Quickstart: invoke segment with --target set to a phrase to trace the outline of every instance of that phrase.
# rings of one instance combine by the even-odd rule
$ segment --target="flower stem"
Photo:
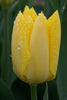
[[[43,100],[48,100],[48,83],[46,83],[46,86],[43,98]]]
[[[37,86],[31,86],[31,100],[37,100]]]

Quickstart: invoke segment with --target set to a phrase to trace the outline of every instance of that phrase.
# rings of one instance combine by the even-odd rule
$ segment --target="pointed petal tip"
[[[46,18],[47,19],[43,12],[44,11],[40,11],[42,12],[37,15],[43,17],[41,18]]]
[[[57,9],[54,13],[55,14],[58,16],[59,16],[59,13]]]
[[[59,13],[57,9],[48,19],[49,20],[53,18],[51,17],[57,17],[60,21]]]
[[[26,5],[24,9],[25,11],[25,9],[29,9],[29,6]]]

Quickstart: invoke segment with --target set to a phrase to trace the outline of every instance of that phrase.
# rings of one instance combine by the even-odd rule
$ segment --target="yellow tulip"
[[[13,67],[14,71],[19,78],[27,83],[32,85],[40,83],[49,81],[55,79],[56,75],[57,67],[58,63],[59,53],[61,37],[61,27],[59,15],[57,9],[55,12],[49,19],[46,19],[46,18],[42,12],[37,15],[33,8],[28,9],[30,8],[27,6],[26,6],[23,13],[20,11],[15,20],[13,29],[12,38],[12,55]]]

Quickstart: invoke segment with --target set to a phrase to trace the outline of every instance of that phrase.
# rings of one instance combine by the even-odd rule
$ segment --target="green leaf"
[[[55,11],[56,8],[59,8],[58,0],[49,0],[49,1]]]
[[[61,41],[60,54],[58,67],[57,78],[57,86],[60,100],[67,100],[67,5],[66,8],[63,14],[62,22],[61,27],[62,36],[61,34],[62,38],[61,36]]]
[[[66,1],[64,0],[58,0],[60,7],[62,11],[63,12],[65,8]]]
[[[15,97],[15,100],[30,100],[31,96],[30,91],[30,86],[22,81],[18,79],[14,82],[14,83],[11,88]]]
[[[10,13],[15,10],[15,9],[18,5],[18,1],[19,0],[15,1],[12,5],[9,10],[9,14]]]
[[[26,1],[24,0],[23,1],[22,3],[22,0],[20,0],[15,2],[14,2],[9,10],[9,16],[8,17],[9,21],[9,25],[8,29],[9,33],[8,32],[9,36],[9,44],[8,49],[9,57],[8,58],[10,59],[8,59],[9,73],[9,86],[11,86],[16,79],[16,76],[13,71],[13,68],[11,54],[11,42],[12,36],[13,24],[17,14],[21,9],[23,11],[25,4],[27,3],[27,0]],[[2,55],[2,61],[1,61],[3,65],[4,66],[5,66],[3,62],[4,55]],[[3,45],[4,45],[4,44],[3,43]],[[2,69],[3,69],[3,68],[2,67]],[[3,74],[4,74],[4,73],[3,72]]]
[[[65,0],[63,1],[64,0],[59,1],[61,0],[47,0],[50,2],[48,2],[50,7],[51,7],[50,11],[51,10],[53,9],[53,13],[56,9],[57,10],[59,11],[60,19],[62,19],[62,15],[65,8]]]
[[[0,82],[0,100],[14,100],[14,97],[11,91],[7,86],[1,79]]]
[[[48,83],[46,83],[46,87],[44,95],[43,100],[49,100],[48,97]]]
[[[12,35],[13,25],[16,15],[15,13],[15,15],[12,19],[9,29],[9,62],[8,63],[10,67],[10,73],[9,78],[10,76],[9,85],[10,87],[16,79],[17,77],[13,71],[12,56],[11,55],[11,43]]]
[[[9,19],[11,16],[11,15],[10,13],[8,17],[9,21],[8,20],[9,24],[8,29],[9,41],[8,46],[8,50],[9,56],[8,54],[8,59],[9,73],[9,77],[8,81],[9,79],[8,85],[11,86],[16,79],[16,76],[13,71],[13,68],[11,54],[11,43],[12,33],[14,20],[16,16],[17,11],[14,16],[12,16],[11,20]],[[5,67],[4,60],[4,56],[3,49],[4,45],[3,41],[4,39],[3,38],[5,37],[1,36],[0,37],[0,44],[3,46],[0,46],[1,50],[0,48],[1,58],[0,57],[1,61],[0,59],[1,67],[1,74],[2,72],[5,77],[5,75],[4,71],[5,71],[3,67],[4,65]],[[3,21],[3,26],[4,24],[4,19]],[[3,80],[2,74],[1,77]],[[15,10],[15,9],[14,8],[14,10]],[[2,27],[2,24],[1,25]],[[3,32],[3,29],[2,30]],[[2,34],[3,36],[3,33]],[[1,34],[0,33],[0,35],[1,35]]]
[[[0,22],[0,37],[2,35],[4,24],[4,19],[2,18]]]
[[[48,88],[49,100],[59,100],[58,92],[56,82],[56,80],[51,80],[53,81],[48,82]]]

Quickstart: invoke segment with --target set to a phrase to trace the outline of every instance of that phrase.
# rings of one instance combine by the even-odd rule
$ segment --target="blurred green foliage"
[[[29,85],[19,80],[15,74],[14,74],[12,66],[11,55],[11,40],[13,25],[14,21],[16,16],[20,9],[23,12],[25,5],[29,5],[27,6],[32,7],[32,5],[38,14],[39,12],[43,11],[45,15],[46,15],[48,19],[49,17],[56,9],[58,9],[61,21],[61,44],[59,60],[57,75],[57,78],[55,80],[48,82],[48,86],[47,88],[45,83],[43,83],[38,85],[38,100],[42,100],[43,97],[43,100],[67,100],[67,1],[63,0],[43,0],[43,2],[44,4],[35,3],[35,0],[14,0],[14,1],[11,5],[8,11],[8,29],[9,33],[8,31],[9,39],[9,49],[8,47],[9,54],[8,56],[9,60],[8,58],[9,74],[9,84],[5,84],[7,83],[4,81],[2,76],[1,75],[2,72],[5,76],[6,75],[6,71],[4,74],[4,71],[3,66],[5,66],[4,63],[3,58],[4,60],[3,50],[4,42],[3,44],[4,38],[4,14],[1,4],[0,5],[0,100],[4,100],[5,97],[5,100],[30,100],[30,89]],[[40,0],[36,0],[38,1]],[[48,95],[47,93],[48,91]]]

